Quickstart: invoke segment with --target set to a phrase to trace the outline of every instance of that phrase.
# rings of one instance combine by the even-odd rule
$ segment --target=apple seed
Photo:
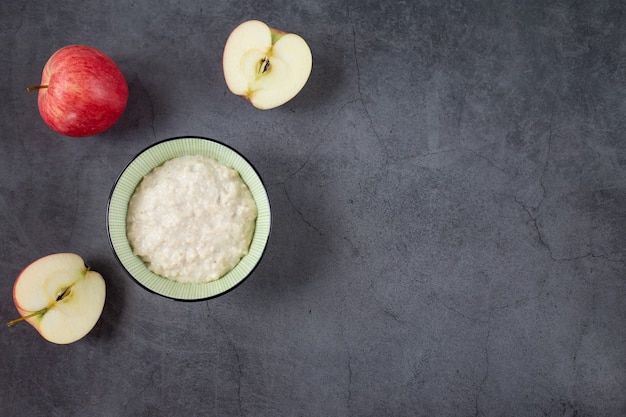
[[[259,69],[258,71],[259,75],[260,75],[268,71],[270,67],[270,61],[268,57],[264,57],[259,63]]]
[[[63,299],[69,295],[71,288],[71,286],[67,286],[63,291],[59,292],[59,293],[56,299],[56,302],[62,301]]]

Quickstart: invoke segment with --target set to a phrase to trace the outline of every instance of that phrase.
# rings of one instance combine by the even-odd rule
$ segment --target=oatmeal
[[[182,156],[167,161],[145,176],[130,199],[127,218],[127,235],[134,253],[141,258],[152,272],[175,281],[194,283],[206,282],[218,279],[236,266],[242,257],[247,254],[254,232],[257,214],[257,207],[249,190],[237,171],[212,158],[200,156]]]

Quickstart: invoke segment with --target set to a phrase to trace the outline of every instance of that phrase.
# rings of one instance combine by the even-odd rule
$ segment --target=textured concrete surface
[[[15,317],[11,287],[20,270],[39,256],[62,251],[75,251],[107,279],[108,295],[102,318],[87,338],[68,346],[51,345],[26,324],[0,330],[0,407],[7,416],[626,416],[626,42],[626,6],[620,1],[309,1],[52,1],[3,1],[0,6],[1,45],[0,183],[0,315],[7,321]],[[267,253],[251,278],[231,293],[209,301],[181,303],[148,293],[127,277],[109,249],[105,224],[106,199],[118,174],[133,155],[158,140],[181,135],[209,136],[237,148],[255,165],[266,182],[273,209],[273,231]],[[35,96],[24,89],[39,82],[43,65],[56,48],[80,42],[102,49],[120,65],[131,87],[128,109],[114,129],[86,140],[65,138],[49,130],[39,118]],[[315,63],[308,85],[293,101],[275,110],[259,112],[227,91],[220,66],[223,44],[235,25],[252,17],[303,36],[311,46]]]

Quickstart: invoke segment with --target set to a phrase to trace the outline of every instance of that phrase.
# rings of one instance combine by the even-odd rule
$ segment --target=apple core
[[[228,38],[224,48],[223,61],[223,67],[224,75],[227,86],[232,93],[246,99],[255,107],[259,109],[269,109],[277,107],[287,102],[296,96],[302,89],[310,76],[312,65],[312,56],[308,44],[298,35],[281,31],[271,28],[264,23],[257,20],[251,20],[243,23],[234,29]]]

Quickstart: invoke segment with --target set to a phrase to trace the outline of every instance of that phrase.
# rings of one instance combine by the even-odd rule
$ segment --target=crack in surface
[[[536,206],[532,207],[516,198],[517,203],[521,204],[535,222],[538,216],[538,212],[543,204],[547,196],[547,192],[545,184],[545,180],[550,159],[552,152],[552,145],[554,133],[554,129],[553,124],[555,113],[552,111],[548,125],[548,135],[545,153],[545,157],[539,178],[539,186],[541,189],[541,196]]]
[[[282,187],[283,191],[287,200],[290,205],[296,212],[303,222],[310,228],[319,234],[319,236],[323,237],[326,235],[322,230],[307,219],[299,208],[293,203],[291,199],[284,183],[283,182]],[[350,248],[353,255],[358,256],[360,252],[359,249],[352,241],[349,237],[341,235],[331,230],[330,234],[335,237],[342,240],[347,243]]]
[[[509,177],[510,175],[506,170],[494,162],[494,160],[480,153],[473,149],[464,147],[451,147],[449,148],[441,149],[427,152],[417,155],[408,156],[395,159],[396,162],[400,162],[414,160],[418,161],[434,156],[457,153],[462,154],[470,154],[487,162],[491,167]]]
[[[537,236],[538,243],[547,250],[551,260],[555,262],[568,262],[580,260],[587,258],[599,259],[603,259],[610,262],[622,265],[626,265],[626,260],[616,259],[606,255],[595,254],[592,249],[581,255],[566,257],[557,257],[554,253],[554,251],[549,243],[545,239],[544,234],[541,230],[537,216],[533,214],[530,208],[526,204],[515,197],[513,197],[514,201],[524,210],[530,219],[533,228]]]
[[[323,134],[328,130],[328,128],[339,116],[345,108],[351,104],[358,102],[358,100],[351,100],[342,104],[337,111],[333,112],[333,116],[329,120],[323,127],[318,135],[321,138],[311,151],[310,151],[301,165],[292,173],[288,175],[286,179],[280,182],[280,184],[283,184],[294,177],[302,171],[308,164],[313,156],[319,148],[326,140],[327,135]]]
[[[25,12],[27,8],[27,7],[30,3],[30,1],[24,1],[19,9],[19,11],[18,15],[20,18],[14,30],[12,31],[11,36],[15,38],[19,33],[24,23],[25,19]],[[8,62],[11,62],[11,59],[7,59]]]
[[[468,315],[453,307],[449,305],[439,297],[438,298],[437,294],[433,294],[433,297],[435,300],[437,302],[450,312],[463,318],[472,321],[476,321],[480,322],[482,318]]]
[[[283,188],[284,193],[287,200],[290,205],[296,212],[304,223],[312,229],[316,231],[320,236],[324,235],[321,230],[314,225],[309,221],[307,220],[303,214],[298,208],[291,200],[288,192],[284,184],[283,184],[282,188]]]
[[[460,100],[458,116],[457,118],[456,125],[457,130],[460,132],[461,130],[462,119],[465,108],[465,104],[467,93],[467,92],[464,88],[462,96]]]
[[[547,250],[550,256],[553,261],[557,261],[552,249],[548,243],[544,240],[543,234],[538,223],[538,219],[536,213],[534,213],[529,206],[519,199],[513,195],[514,200],[525,212],[529,218],[533,228],[537,236],[538,243]]]
[[[346,404],[345,402],[345,406],[347,411],[346,415],[353,415],[352,410],[352,399],[353,391],[352,393],[353,377],[353,358],[351,354],[348,342],[346,338],[345,331],[345,327],[342,323],[339,327],[339,332],[340,338],[347,355],[346,366],[347,375],[346,379],[345,394],[344,393]]]
[[[353,378],[352,371],[353,373],[352,364],[352,357],[348,352],[348,358],[347,365],[348,371],[347,392],[347,396],[346,400],[347,404],[346,406],[349,412],[351,410],[352,396],[352,388]]]
[[[483,394],[484,386],[489,374],[489,365],[490,367],[489,358],[489,342],[491,331],[490,320],[487,326],[487,331],[484,344],[485,371],[482,379],[479,385],[475,398],[475,412],[474,416],[477,417],[483,413],[480,410],[480,403],[479,405],[481,395]]]
[[[479,158],[483,159],[484,160],[490,165],[494,168],[507,176],[509,176],[509,174],[502,168],[496,164],[493,160],[486,156],[472,149],[466,149],[462,148],[461,150],[472,154]]]
[[[531,206],[515,196],[513,196],[516,203],[525,211],[529,218],[533,228],[537,236],[538,243],[548,251],[550,258],[554,261],[571,260],[573,259],[560,259],[555,256],[552,248],[549,243],[545,239],[539,224],[539,212],[547,196],[547,192],[545,184],[545,180],[550,159],[552,151],[552,145],[554,134],[554,120],[555,112],[552,110],[548,124],[548,136],[543,164],[539,178],[539,186],[541,190],[541,196],[538,202],[535,206]]]
[[[156,140],[155,119],[155,113],[154,104],[151,96],[146,88],[142,82],[136,71],[135,70],[134,75],[141,90],[145,95],[147,97],[150,110],[150,116],[151,118],[150,123],[153,139]]]
[[[357,81],[357,91],[359,99],[369,123],[370,128],[381,148],[383,159],[383,166],[386,166],[389,159],[388,153],[384,142],[382,138],[375,128],[375,123],[367,105],[365,103],[362,88],[362,76],[359,61],[359,57],[357,45],[357,36],[356,25],[353,18],[352,18],[349,5],[348,6],[347,14],[352,30],[352,44],[355,66]]]
[[[229,336],[220,320],[217,319],[211,312],[209,305],[207,303],[206,308],[209,317],[215,322],[219,329],[221,334],[223,335],[229,346],[232,350],[235,357],[237,373],[237,395],[238,413],[241,417],[243,415],[242,394],[241,392],[243,375],[243,368],[240,356],[237,347],[234,343]]]
[[[538,211],[546,197],[547,193],[545,185],[545,180],[546,174],[552,151],[552,146],[554,130],[553,126],[554,116],[555,114],[553,110],[550,117],[549,126],[549,130],[547,142],[546,154],[541,174],[539,180],[539,184],[542,190],[542,197],[537,205],[536,209]]]

